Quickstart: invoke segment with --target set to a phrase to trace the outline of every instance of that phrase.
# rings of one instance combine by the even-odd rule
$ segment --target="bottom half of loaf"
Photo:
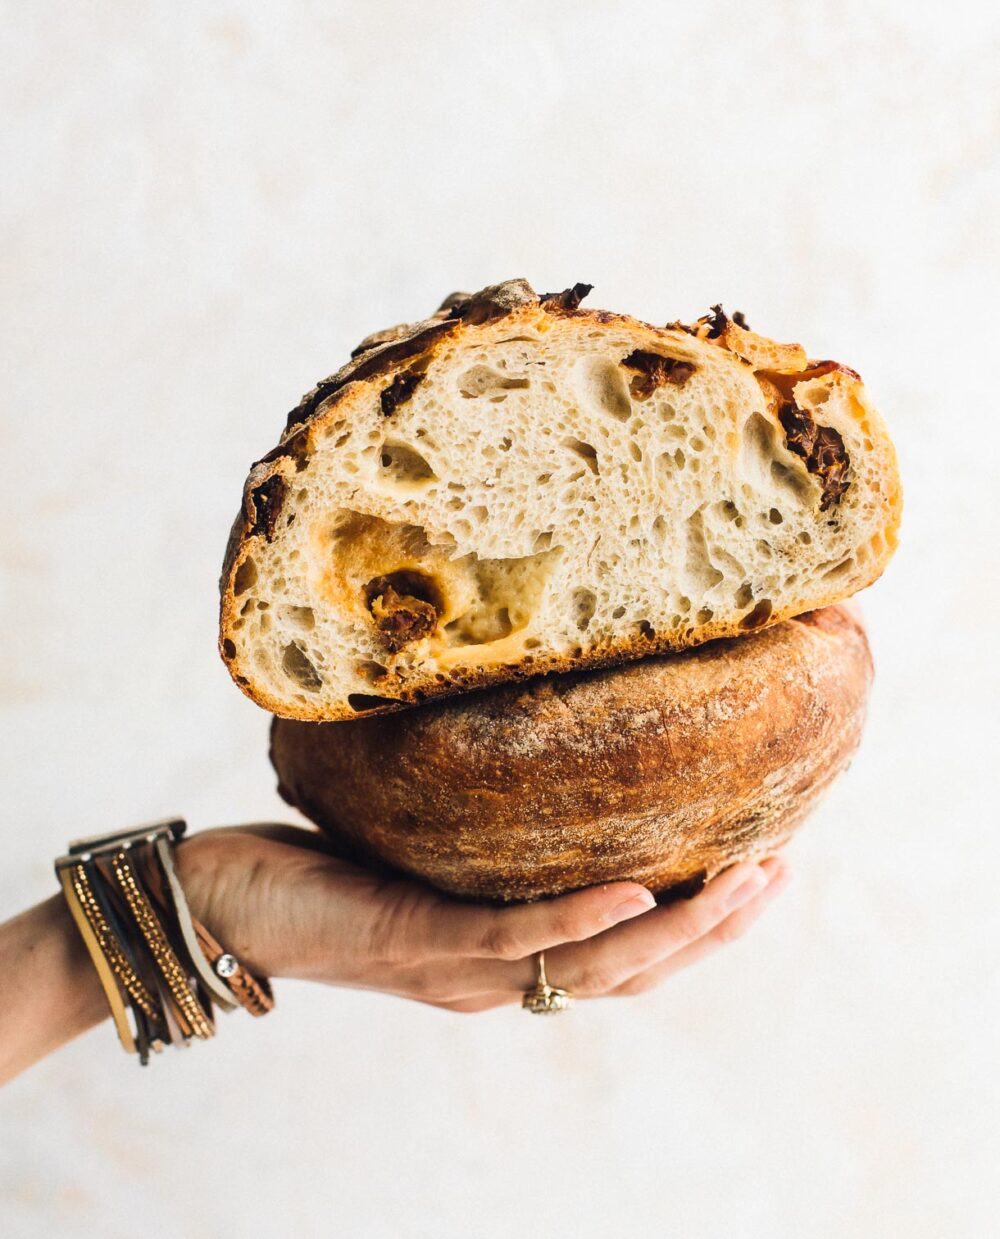
[[[754,634],[596,672],[556,675],[367,719],[324,724],[275,719],[270,750],[283,797],[328,833],[336,852],[358,862],[414,877],[457,896],[492,901],[528,900],[614,880],[636,880],[658,893],[689,891],[738,859],[763,857],[784,843],[847,765],[861,737],[873,667],[863,628],[852,607],[835,605]]]

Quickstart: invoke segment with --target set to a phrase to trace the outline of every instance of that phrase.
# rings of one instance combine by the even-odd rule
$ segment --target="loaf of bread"
[[[305,720],[339,720],[549,671],[603,666],[752,631],[844,598],[875,580],[895,548],[901,494],[894,450],[857,374],[836,362],[810,360],[801,346],[775,344],[719,309],[692,326],[654,327],[625,316],[580,308],[587,285],[540,297],[521,279],[449,299],[431,319],[369,337],[348,365],[321,383],[291,413],[282,443],[251,470],[222,573],[221,651],[238,685],[277,715]],[[557,701],[560,690],[550,683],[539,691]]]
[[[609,881],[632,879],[659,891],[691,888],[736,860],[762,857],[785,841],[848,762],[860,737],[873,667],[863,629],[849,608],[838,605],[748,636],[721,640],[678,655],[652,657],[613,669],[550,676],[348,724],[274,720],[271,754],[283,796],[327,832],[339,853],[362,864],[400,871],[456,895],[498,901],[531,899]]]

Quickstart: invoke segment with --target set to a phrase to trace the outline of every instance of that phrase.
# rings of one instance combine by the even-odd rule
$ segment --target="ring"
[[[545,969],[544,950],[538,953],[538,973],[535,987],[523,993],[522,1008],[537,1014],[546,1014],[559,1012],[569,1009],[573,1004],[574,999],[567,990],[550,985],[547,979]]]

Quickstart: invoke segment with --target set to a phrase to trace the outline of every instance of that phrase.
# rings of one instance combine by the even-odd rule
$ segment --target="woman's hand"
[[[386,992],[456,1011],[473,1012],[518,1002],[536,980],[535,953],[546,950],[549,980],[581,998],[640,993],[742,934],[789,878],[782,858],[732,866],[692,899],[657,908],[650,892],[633,882],[614,883],[528,905],[496,908],[461,903],[410,881],[381,878],[328,855],[317,832],[276,826],[209,830],[181,842],[176,853],[177,869],[194,915],[232,952],[259,975],[301,978]],[[109,1015],[100,982],[62,896],[58,894],[0,926],[0,1084]]]
[[[377,876],[327,854],[317,833],[290,827],[245,827],[203,832],[181,843],[177,856],[180,877],[193,911],[224,946],[261,975],[309,979],[330,984],[382,991],[456,1011],[475,1012],[516,1002],[536,981],[536,952],[545,950],[549,980],[581,998],[638,994],[743,934],[790,878],[783,857],[732,866],[692,898],[657,908],[650,891],[630,881],[608,884],[537,903],[498,908],[462,903],[413,882]]]

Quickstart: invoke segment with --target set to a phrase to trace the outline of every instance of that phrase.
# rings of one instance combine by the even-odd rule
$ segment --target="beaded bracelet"
[[[74,842],[54,864],[66,901],[100,979],[122,1047],[146,1065],[151,1051],[160,1052],[166,1044],[179,1046],[215,1035],[214,1007],[230,1010],[240,1006],[258,1016],[274,1008],[274,1000],[267,980],[253,976],[192,916],[173,863],[172,848],[186,831],[185,821],[174,819]]]

